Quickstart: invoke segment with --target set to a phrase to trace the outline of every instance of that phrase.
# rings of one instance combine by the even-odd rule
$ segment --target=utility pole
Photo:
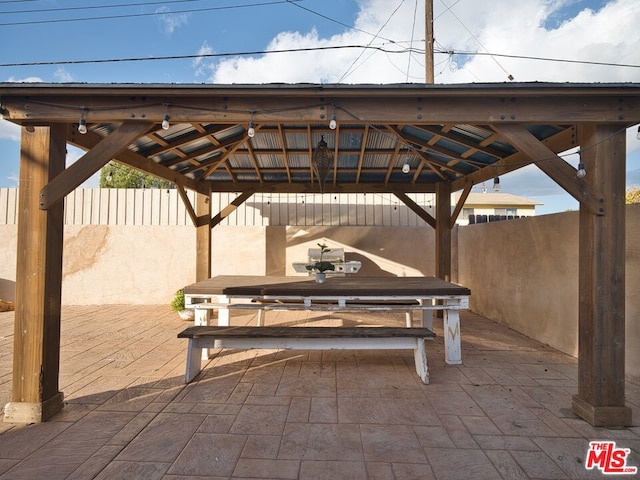
[[[425,58],[425,64],[426,74],[425,79],[426,83],[433,84],[434,82],[434,47],[433,45],[434,41],[433,18],[433,0],[425,0],[425,35],[426,39]]]

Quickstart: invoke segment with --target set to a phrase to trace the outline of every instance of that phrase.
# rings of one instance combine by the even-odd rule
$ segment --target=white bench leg
[[[194,326],[205,326],[209,325],[210,321],[211,309],[195,309],[194,316]],[[207,360],[209,357],[209,349],[202,349],[201,352],[202,360]]]
[[[445,363],[452,365],[462,364],[461,350],[459,310],[454,310],[444,309],[443,320],[445,355]]]
[[[187,354],[186,370],[185,375],[185,383],[189,383],[198,375],[201,370],[201,365],[203,349],[198,347],[197,346],[197,339],[189,338]],[[204,349],[204,353],[206,353],[208,349]]]
[[[427,360],[425,344],[424,339],[420,338],[416,338],[416,348],[414,351],[414,355],[416,370],[417,373],[421,379],[425,384],[429,384],[430,382],[427,364]]]

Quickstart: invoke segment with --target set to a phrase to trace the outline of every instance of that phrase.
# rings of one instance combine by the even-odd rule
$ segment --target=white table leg
[[[226,308],[218,308],[218,323],[217,321],[218,326],[230,326],[230,311]],[[219,304],[230,304],[230,299],[226,296],[221,296],[217,299]]]
[[[461,352],[461,340],[460,327],[459,310],[445,309],[443,313],[444,345],[445,343],[445,363],[453,365],[460,364],[462,363]],[[457,304],[457,300],[445,300],[446,304]]]

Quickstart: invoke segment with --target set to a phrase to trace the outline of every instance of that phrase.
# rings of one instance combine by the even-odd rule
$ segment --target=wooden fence
[[[258,194],[252,196],[223,221],[222,225],[258,226],[425,226],[424,222],[395,197],[387,194]],[[65,225],[191,225],[191,220],[183,203],[175,189],[77,189],[65,198]],[[18,216],[18,188],[0,188],[0,224],[16,224]],[[214,193],[211,198],[213,216],[231,203],[238,196],[233,193]],[[415,194],[410,197],[428,212],[435,215],[433,194]],[[196,195],[189,190],[188,195],[193,205]]]

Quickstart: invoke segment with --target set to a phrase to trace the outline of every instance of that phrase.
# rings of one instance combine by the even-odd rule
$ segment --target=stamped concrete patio
[[[462,314],[463,366],[444,365],[441,322],[435,321],[438,337],[427,345],[431,384],[423,385],[415,373],[411,351],[221,351],[191,385],[183,385],[186,342],[175,337],[187,324],[165,307],[117,306],[63,307],[60,389],[66,394],[66,408],[50,422],[27,426],[0,423],[0,479],[222,479],[237,478],[286,479],[530,479],[605,478],[600,471],[584,469],[589,440],[614,440],[619,447],[632,449],[626,465],[640,466],[640,385],[627,384],[627,404],[633,408],[635,427],[613,430],[592,427],[570,412],[570,398],[576,390],[577,360],[467,311]],[[348,325],[369,324],[404,325],[403,315],[275,313],[268,314],[266,323]],[[10,400],[13,312],[0,313],[0,405]],[[256,315],[233,315],[232,324],[252,324]]]

